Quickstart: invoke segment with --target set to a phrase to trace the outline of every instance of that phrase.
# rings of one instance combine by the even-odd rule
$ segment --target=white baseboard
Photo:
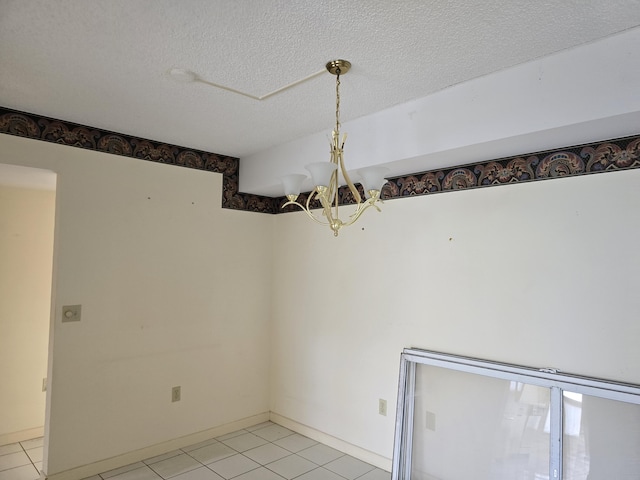
[[[47,476],[41,475],[41,480],[80,480],[92,476],[181,448],[264,422],[269,420],[293,431],[329,446],[377,467],[389,472],[391,468],[392,460],[337,438],[273,412],[266,412],[260,414],[165,442],[110,458]],[[9,442],[21,441],[42,436],[42,427],[39,434],[26,438]]]
[[[299,423],[293,420],[273,412],[270,412],[270,420],[295,432],[308,437],[319,442],[343,452],[356,458],[386,471],[390,473],[392,465],[392,460],[370,451],[354,445],[332,436],[308,426]]]
[[[36,438],[42,437],[44,434],[44,426],[42,426],[17,432],[5,434],[0,435],[0,446],[24,441]]]
[[[41,480],[79,480],[156,456],[166,453],[238,430],[258,424],[269,420],[269,412],[259,414],[213,428],[164,442],[114,457],[54,474],[45,476],[41,475]]]

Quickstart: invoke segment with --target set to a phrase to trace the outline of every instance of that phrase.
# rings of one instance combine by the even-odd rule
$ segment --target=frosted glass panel
[[[574,393],[565,391],[563,395],[563,422],[564,434],[563,467],[565,480],[640,480],[640,405]]]
[[[549,476],[549,417],[550,394],[549,389],[507,380],[482,376],[428,365],[416,365],[411,480],[547,480]]]

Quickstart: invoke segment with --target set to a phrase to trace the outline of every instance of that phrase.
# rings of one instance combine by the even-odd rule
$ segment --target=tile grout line
[[[33,467],[39,476],[40,472],[28,453],[26,448],[22,444],[22,442],[15,442],[21,448],[21,452],[25,454],[29,462],[29,463],[23,465],[19,465],[1,470],[0,472],[5,472],[22,467],[29,465]],[[1,455],[0,456],[1,457],[6,455],[10,455],[12,453],[20,453],[20,451],[16,451],[18,452],[13,452]],[[10,445],[12,444],[7,444]]]
[[[36,471],[37,474],[40,475],[40,472],[28,453],[27,452],[27,451],[22,444],[22,442],[18,442],[18,443],[27,457],[29,461]]]
[[[275,443],[300,434],[274,423],[269,422],[260,428],[251,430],[243,429],[215,438],[204,441],[209,442],[194,449],[192,445],[176,449],[175,454],[151,463],[145,463],[154,457],[140,461],[141,465],[136,468],[115,474],[116,476],[125,475],[140,468],[147,467],[157,480],[173,480],[203,467],[219,476],[225,480],[234,480],[245,475],[263,468],[267,473],[275,475],[276,480],[297,480],[318,470],[328,472],[336,476],[336,480],[357,480],[376,470],[375,466],[371,465],[371,469],[354,477],[355,471],[342,470],[342,474],[325,467],[329,464],[342,458],[349,457],[349,455],[326,445],[316,441],[311,445],[306,444],[305,448],[293,451]],[[240,455],[245,460],[253,462],[257,465],[242,473],[228,477],[224,477],[215,471],[211,465],[236,455]],[[204,461],[199,460],[191,454],[197,450],[217,444],[229,448],[228,456],[213,461],[208,464],[204,463],[207,457],[203,456]],[[321,464],[299,454],[317,446],[323,446],[336,451],[340,455]],[[185,465],[186,470],[173,470],[179,472],[174,474],[169,470],[164,471],[164,476],[160,473],[165,467],[154,468],[155,464],[169,460],[183,454],[189,459],[193,461],[195,465]],[[286,458],[292,458],[292,461],[303,460],[309,463],[305,467],[313,467],[309,470],[298,474],[294,470],[281,469],[282,474],[275,470],[280,467],[270,467],[270,465]],[[247,446],[247,442],[237,442],[235,448],[224,443],[245,434],[250,434],[265,442],[261,445],[254,446],[241,452],[237,448],[243,448]],[[275,447],[280,450],[274,451],[274,456],[285,454],[285,456],[269,461],[271,454],[266,452],[257,454],[256,458],[261,460],[255,460],[246,454],[266,446]],[[21,450],[26,456],[38,475],[39,472],[22,442],[17,442]],[[277,430],[263,433],[274,440],[272,441],[258,434],[262,430],[274,427],[275,426],[282,427],[281,431]],[[108,472],[102,472],[95,475],[94,480],[109,480],[113,477],[105,476]],[[293,439],[286,443],[291,448],[299,448],[296,444],[303,445]],[[323,455],[319,452],[309,455],[314,458],[317,454],[321,455],[316,459],[322,461]],[[235,434],[223,440],[218,440],[231,434]],[[277,436],[284,433],[282,437]],[[335,453],[331,453],[330,458]],[[248,444],[253,443],[249,440]]]
[[[238,436],[243,435],[247,433],[259,437],[267,443],[254,447],[244,451],[239,451],[232,447],[226,444],[224,440],[219,440],[217,441],[236,452],[234,455],[240,455],[245,458],[257,464],[257,467],[237,475],[236,475],[225,480],[231,480],[237,477],[259,469],[263,467],[284,480],[288,479],[284,477],[268,467],[269,464],[274,463],[280,459],[269,462],[264,464],[259,462],[244,454],[246,453],[259,448],[263,446],[271,444],[288,452],[289,454],[281,458],[286,458],[292,456],[304,459],[305,458],[300,456],[295,452],[291,451],[274,443],[276,441],[295,435],[295,432],[292,432],[282,437],[276,439],[272,441],[265,438],[256,433],[264,429],[271,427],[274,424],[270,425],[266,425],[258,429],[253,430],[249,430],[243,429],[246,433],[239,434],[229,438],[225,439],[226,440],[230,440]],[[184,450],[180,449],[180,450],[209,470],[217,474],[210,466],[210,464],[204,464]],[[310,462],[314,464],[314,468],[297,476],[293,477],[289,480],[293,480],[305,474],[315,470],[322,467],[314,462]],[[159,475],[155,470],[153,471]],[[299,451],[306,450],[303,449]],[[340,477],[345,478],[340,475]]]

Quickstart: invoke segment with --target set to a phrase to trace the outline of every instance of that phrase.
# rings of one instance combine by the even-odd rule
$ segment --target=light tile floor
[[[271,422],[267,422],[241,430],[98,475],[85,480],[230,480],[381,480],[390,480],[390,473]],[[38,446],[26,442],[0,447],[0,480],[32,480],[38,478],[37,471],[41,468],[42,440]],[[31,458],[30,451],[36,460],[29,464],[22,455]],[[17,457],[8,457],[16,453],[22,453]]]
[[[40,477],[39,472],[42,468],[43,446],[43,438],[36,439],[0,446],[0,480],[35,480]]]

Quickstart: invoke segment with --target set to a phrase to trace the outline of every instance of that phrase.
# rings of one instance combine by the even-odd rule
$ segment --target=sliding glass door
[[[640,480],[640,387],[560,374],[551,370],[539,370],[407,348],[402,355],[393,469],[393,479],[434,480],[553,480],[560,479],[583,480]]]
[[[640,405],[566,391],[563,394],[563,446],[563,467],[565,480],[621,479],[640,479]]]

